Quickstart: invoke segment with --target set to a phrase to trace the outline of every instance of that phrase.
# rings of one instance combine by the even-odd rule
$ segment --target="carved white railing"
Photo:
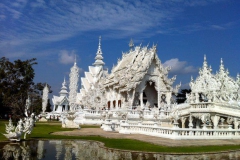
[[[231,104],[225,103],[220,103],[206,102],[202,102],[200,103],[192,103],[188,105],[186,104],[187,105],[182,104],[175,107],[173,110],[174,111],[179,110],[177,111],[181,112],[181,115],[187,115],[193,112],[199,112],[199,113],[203,112],[207,112],[211,113],[212,112],[222,114],[228,114],[229,116],[238,117],[240,118],[240,107],[234,106],[229,105]]]
[[[174,128],[160,127],[156,125],[146,126],[148,125],[134,125],[126,123],[120,123],[121,129],[119,132],[125,134],[142,134],[159,137],[174,139],[239,139],[240,137],[240,130],[238,129],[205,129],[207,130],[199,129],[179,128]]]

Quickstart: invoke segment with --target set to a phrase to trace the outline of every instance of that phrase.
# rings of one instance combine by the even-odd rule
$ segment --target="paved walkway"
[[[216,145],[240,145],[240,140],[174,140],[163,138],[150,136],[138,134],[121,134],[117,132],[108,132],[104,131],[100,128],[83,128],[79,130],[68,131],[64,131],[52,133],[52,134],[57,135],[76,136],[100,136],[108,138],[125,139],[134,139],[159,145],[170,146],[197,146]]]

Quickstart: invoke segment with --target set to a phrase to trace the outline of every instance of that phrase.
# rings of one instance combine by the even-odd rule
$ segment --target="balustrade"
[[[126,132],[128,135],[129,133],[136,134],[142,134],[160,137],[174,139],[239,139],[240,137],[240,130],[238,129],[230,129],[232,130],[224,129],[204,129],[206,130],[200,129],[178,128],[173,128],[161,127],[154,125],[145,125],[143,124],[139,125],[131,123],[124,123],[120,124],[121,128],[119,132],[122,133]],[[124,132],[121,131],[122,128]]]

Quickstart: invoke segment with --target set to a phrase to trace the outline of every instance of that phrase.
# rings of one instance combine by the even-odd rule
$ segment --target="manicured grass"
[[[70,139],[74,140],[78,139],[79,140],[92,140],[102,142],[104,143],[106,147],[121,149],[128,150],[140,151],[157,152],[187,153],[202,152],[213,152],[231,150],[236,150],[240,149],[240,145],[236,145],[214,146],[207,146],[175,147],[171,147],[156,145],[149,143],[131,139],[114,139],[106,138],[98,136],[68,136],[56,135],[52,135],[49,133],[60,131],[69,131],[74,129],[71,129],[61,128],[61,123],[55,123],[57,122],[51,123],[52,122],[45,123],[47,122],[41,123],[43,122],[39,123],[36,123],[36,126],[35,126],[31,135],[27,137],[28,140],[33,139],[65,139],[70,140]],[[4,123],[8,123],[8,121],[0,121],[0,132],[3,133],[5,132],[5,127]],[[82,128],[95,128],[100,126],[91,126],[83,125]],[[7,140],[1,133],[0,137],[0,141],[5,141]]]

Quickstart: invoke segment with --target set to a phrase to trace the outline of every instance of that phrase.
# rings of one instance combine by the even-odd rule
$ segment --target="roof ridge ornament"
[[[132,37],[129,43],[130,52],[131,50],[132,52],[134,45],[133,40]]]
[[[65,77],[64,75],[64,80],[62,84],[62,86],[66,86],[66,82]]]
[[[204,57],[203,68],[207,68],[207,62],[206,55],[204,55]]]
[[[221,57],[220,64],[220,68],[219,72],[223,71],[222,72],[224,71],[224,67],[222,58]]]

